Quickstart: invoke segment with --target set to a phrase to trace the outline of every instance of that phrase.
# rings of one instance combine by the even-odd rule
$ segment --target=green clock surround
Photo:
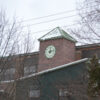
[[[49,59],[54,57],[55,53],[56,53],[56,49],[55,46],[51,45],[49,45],[45,50],[45,54],[46,58],[50,58]]]

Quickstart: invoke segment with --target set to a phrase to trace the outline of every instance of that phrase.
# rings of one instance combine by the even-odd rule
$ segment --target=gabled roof
[[[68,67],[74,65],[84,62],[88,61],[88,58],[83,58],[85,59],[76,60],[78,61],[70,62],[70,63],[58,66],[55,67],[50,69],[47,69],[43,71],[36,73],[23,77],[20,78],[20,80],[32,77],[39,75],[43,75],[43,74],[55,71]]]
[[[60,38],[64,38],[73,42],[75,42],[77,41],[66,32],[62,29],[59,27],[57,27],[55,28],[40,38],[38,39],[41,41],[47,40]]]
[[[100,47],[100,43],[92,43],[94,44],[89,44],[78,46],[76,46],[77,49],[86,48],[96,47]]]
[[[20,78],[16,80],[2,81],[0,83],[7,83],[14,82],[18,80],[21,80],[29,78],[40,75],[44,75],[43,74],[55,71],[68,67],[74,65],[84,62],[88,61],[88,58],[83,58],[85,59],[76,60],[78,61],[70,62],[70,63],[59,66],[57,66],[53,68],[44,70],[44,71],[39,72],[26,76]]]

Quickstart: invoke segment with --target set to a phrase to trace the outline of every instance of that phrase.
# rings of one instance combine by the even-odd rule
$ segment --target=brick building
[[[75,45],[77,41],[67,33],[63,30],[60,28],[58,27],[54,29],[50,31],[50,32],[43,36],[39,39],[40,43],[40,51],[38,52],[36,52],[24,54],[15,55],[15,56],[6,57],[0,60],[1,61],[0,66],[1,70],[2,68],[6,69],[5,73],[2,73],[1,71],[0,75],[1,81],[0,90],[5,90],[9,91],[9,88],[6,88],[7,85],[14,82],[14,80],[23,79],[24,77],[28,77],[36,73],[41,73],[42,71],[46,71],[46,72],[51,69],[52,70],[53,68],[57,68],[57,66],[60,66],[71,63],[84,58],[89,58],[93,56],[95,54],[97,54],[100,59],[100,47],[99,43],[97,44],[92,44],[88,45],[78,46]],[[25,100],[23,99],[15,99],[18,100]],[[18,83],[20,83],[19,81]]]
[[[88,100],[87,91],[87,79],[86,75],[87,75],[86,63],[87,59],[83,59],[81,60],[75,61],[70,63],[55,67],[56,68],[53,68],[36,73],[38,74],[33,74],[29,76],[21,78],[16,83],[16,91],[15,96],[16,94],[15,100]]]

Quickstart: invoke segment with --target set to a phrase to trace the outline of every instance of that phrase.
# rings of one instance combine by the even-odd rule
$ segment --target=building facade
[[[40,43],[40,48],[39,52],[35,52],[31,53],[21,54],[8,57],[4,57],[0,59],[0,66],[1,70],[4,69],[4,73],[2,70],[0,74],[1,81],[0,86],[0,90],[6,91],[6,94],[9,93],[10,89],[13,87],[11,96],[13,96],[14,100],[35,100],[31,98],[34,98],[38,100],[45,100],[50,99],[51,96],[53,100],[59,100],[57,99],[64,100],[66,99],[71,100],[81,100],[77,98],[83,98],[81,97],[83,93],[84,95],[84,99],[88,100],[87,99],[86,90],[87,83],[83,83],[88,79],[83,79],[83,74],[87,72],[85,62],[86,62],[85,58],[89,58],[93,57],[94,54],[97,54],[100,59],[100,44],[95,44],[79,46],[76,46],[76,40],[61,28],[57,27],[46,34],[39,39]],[[71,89],[72,86],[72,91],[76,91],[77,96],[76,97],[72,97],[68,99],[71,94],[68,89],[69,88]],[[81,95],[80,97],[78,97],[78,92],[81,91],[82,88],[86,89],[81,92],[79,95]],[[50,91],[52,95],[53,91],[55,91],[54,97],[50,95]],[[56,89],[60,87],[61,86],[58,85],[61,85],[62,89]],[[52,86],[51,86],[50,83],[56,84]],[[46,93],[50,96],[46,97]],[[63,84],[68,84],[64,87]],[[22,93],[25,95],[20,95],[20,93]],[[61,79],[61,84],[58,84],[59,83]],[[74,85],[70,86],[72,82],[73,84]],[[56,90],[50,90],[52,89],[50,88],[54,89]],[[45,96],[46,98],[45,98],[41,98]],[[68,94],[67,99],[66,97]],[[66,67],[69,66],[68,68]],[[45,94],[40,94],[43,93]],[[72,99],[75,98],[77,99]]]
[[[38,74],[34,74],[30,76],[21,78],[21,79],[17,81],[16,90],[16,96],[15,100],[88,100],[87,91],[87,74],[86,63],[87,59],[81,59],[83,60],[74,61],[73,63],[65,64],[61,66],[57,66],[57,67],[40,72]]]
[[[22,54],[6,57],[0,59],[0,68],[2,69],[6,69],[6,71],[0,73],[0,80],[5,81],[17,79],[21,77],[25,76],[48,69],[71,62],[85,58],[89,58],[93,57],[94,54],[97,54],[100,59],[100,45],[99,43],[95,44],[91,44],[80,46],[76,46],[76,40],[63,30],[60,28],[58,27],[49,32],[45,35],[39,39],[40,43],[40,47],[39,52],[35,52],[31,53]]]

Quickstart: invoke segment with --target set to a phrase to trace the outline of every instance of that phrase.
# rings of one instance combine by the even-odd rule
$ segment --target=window
[[[25,76],[36,72],[36,66],[32,66],[28,67],[24,67],[24,74]]]
[[[37,84],[37,83],[34,84],[29,86],[28,95],[29,96],[29,100],[34,100],[34,98],[37,99],[40,97],[40,89],[38,85]]]
[[[69,96],[69,91],[68,93],[67,89],[59,89],[59,96],[65,97],[63,96]]]
[[[10,79],[8,80],[14,79],[15,69],[16,68],[10,68],[6,70],[5,73],[5,79]]]
[[[32,89],[29,91],[29,97],[32,98],[36,98],[40,97],[40,90]]]
[[[14,79],[15,69],[16,68],[8,68],[10,69],[3,70],[0,75],[1,75],[1,80],[10,80]]]

